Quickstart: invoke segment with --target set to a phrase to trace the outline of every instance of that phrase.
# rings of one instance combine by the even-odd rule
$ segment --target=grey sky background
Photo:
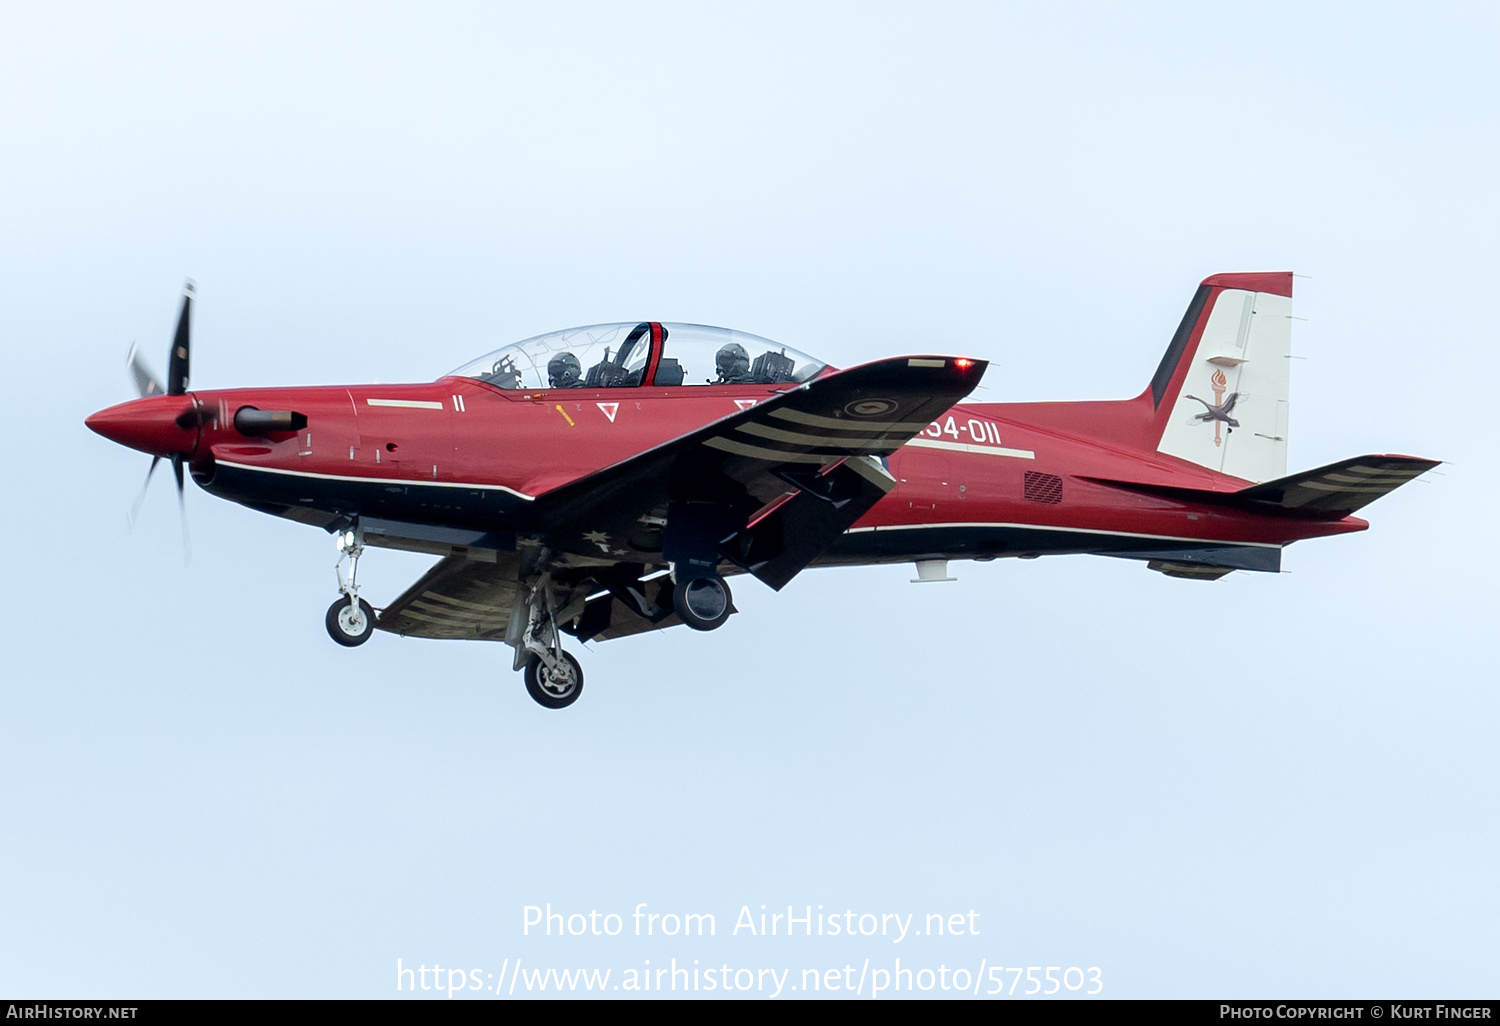
[[[8,368],[0,774],[0,992],[16,996],[393,996],[395,961],[498,973],[502,962],[623,969],[666,963],[801,968],[1098,965],[1107,997],[1495,996],[1500,907],[1493,581],[1498,20],[1492,5],[858,5],[9,5],[0,12],[0,348]],[[1293,546],[1279,576],[1238,573],[1214,584],[1166,579],[1133,562],[1081,557],[955,565],[958,584],[912,587],[910,566],[809,572],[779,594],[741,583],[736,618],[712,636],[681,630],[581,650],[588,690],[562,715],[533,705],[501,646],[377,638],[350,652],[324,634],[336,552],[326,535],[188,491],[193,561],[185,568],[170,474],[160,473],[133,533],[123,523],[150,460],[88,433],[86,414],[132,396],[122,357],[133,338],[162,371],[183,277],[199,281],[192,383],[198,386],[428,380],[499,344],[568,325],[643,318],[722,324],[773,338],[840,365],[918,350],[990,359],[981,400],[1120,398],[1142,390],[1199,279],[1217,271],[1297,270],[1290,456],[1294,470],[1365,452],[1404,452],[1452,462],[1368,509],[1369,533]],[[795,940],[730,935],[741,905],[884,913],[979,912],[980,936]],[[526,939],[520,908],[549,902],[559,910],[714,912],[716,938]],[[372,550],[360,578],[376,606],[400,593],[429,560]]]

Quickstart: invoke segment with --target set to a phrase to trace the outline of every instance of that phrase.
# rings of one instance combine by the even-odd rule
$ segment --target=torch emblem
[[[1225,434],[1232,433],[1233,428],[1241,426],[1231,415],[1239,397],[1239,392],[1230,393],[1226,398],[1224,394],[1227,384],[1227,379],[1223,371],[1216,369],[1212,375],[1210,382],[1214,400],[1212,404],[1196,396],[1186,394],[1185,398],[1199,402],[1205,406],[1205,412],[1194,415],[1192,419],[1196,422],[1213,422],[1215,429],[1214,443],[1216,447],[1222,446],[1221,425]]]

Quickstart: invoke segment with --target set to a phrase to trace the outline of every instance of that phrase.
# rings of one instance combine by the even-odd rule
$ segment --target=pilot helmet
[[[548,375],[550,387],[559,388],[575,387],[579,383],[582,375],[580,362],[577,357],[570,352],[563,352],[551,358],[548,363]]]
[[[716,355],[716,368],[720,380],[732,380],[746,377],[750,370],[750,361],[746,349],[738,343],[729,343],[720,348]]]

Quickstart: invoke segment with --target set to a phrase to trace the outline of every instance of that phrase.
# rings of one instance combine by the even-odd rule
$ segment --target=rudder
[[[1218,274],[1202,281],[1148,388],[1154,405],[1157,450],[1225,474],[1255,482],[1275,480],[1286,475],[1292,274],[1288,272]]]

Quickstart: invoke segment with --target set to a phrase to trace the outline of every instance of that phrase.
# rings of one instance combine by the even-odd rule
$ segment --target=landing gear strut
[[[357,527],[338,533],[337,542],[340,555],[336,568],[342,597],[334,602],[325,616],[325,625],[330,636],[334,641],[347,647],[356,647],[368,640],[373,633],[375,622],[375,613],[369,603],[359,597],[356,581],[357,565],[364,548],[360,534]],[[350,568],[347,580],[343,574],[344,559],[349,559]]]
[[[518,662],[524,657],[524,678],[527,691],[536,702],[548,709],[563,709],[577,700],[583,688],[583,673],[576,658],[562,649],[557,624],[557,605],[550,574],[545,573],[531,589],[527,601],[527,619],[525,628],[517,646]],[[581,610],[581,602],[578,608],[563,609],[564,621]]]
[[[729,587],[717,571],[721,558],[721,546],[738,532],[740,522],[727,505],[711,501],[682,500],[669,503],[662,555],[671,571],[673,609],[680,620],[696,631],[710,631],[722,626],[735,611]]]

